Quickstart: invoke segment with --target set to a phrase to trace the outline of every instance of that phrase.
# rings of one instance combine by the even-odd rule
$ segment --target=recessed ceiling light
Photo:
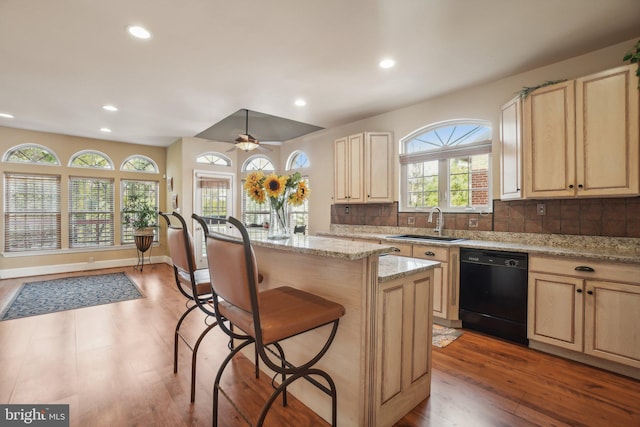
[[[11,114],[5,113],[0,113],[0,117],[9,119],[13,119],[15,117]]]
[[[391,67],[395,66],[396,63],[395,60],[388,58],[386,59],[384,59],[379,62],[379,67],[385,69],[391,68]]]
[[[141,26],[136,25],[132,25],[127,27],[128,32],[133,36],[140,39],[148,39],[151,37],[151,33],[145,28]]]
[[[102,106],[103,109],[112,112],[114,112],[118,111],[118,108],[112,105],[108,104]]]
[[[296,99],[294,103],[296,106],[301,107],[306,106],[306,101],[303,99]]]
[[[105,133],[109,133],[113,131],[112,130],[108,128],[104,127],[99,129],[101,130],[100,131]]]

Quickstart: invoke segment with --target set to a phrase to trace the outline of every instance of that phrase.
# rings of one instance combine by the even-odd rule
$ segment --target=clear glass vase
[[[290,231],[288,221],[288,205],[287,201],[283,201],[279,206],[274,203],[270,203],[270,218],[267,238],[273,240],[280,240],[290,238]]]

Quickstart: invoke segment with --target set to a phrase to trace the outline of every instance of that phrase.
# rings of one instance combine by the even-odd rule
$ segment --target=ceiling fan
[[[227,151],[231,151],[236,148],[240,149],[247,152],[259,148],[260,146],[260,142],[248,132],[248,122],[249,110],[245,108],[245,133],[240,135],[236,138],[234,144],[236,145],[231,149]],[[271,151],[265,147],[261,147],[261,148]]]

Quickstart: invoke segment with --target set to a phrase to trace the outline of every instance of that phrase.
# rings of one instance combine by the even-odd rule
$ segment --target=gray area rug
[[[73,277],[28,283],[22,285],[14,298],[0,314],[0,320],[8,320],[86,307],[142,298],[142,294],[135,284],[131,281],[125,273],[114,273],[108,274]]]

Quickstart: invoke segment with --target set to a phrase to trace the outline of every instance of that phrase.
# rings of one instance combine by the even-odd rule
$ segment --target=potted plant
[[[123,224],[129,224],[134,230],[134,235],[146,235],[153,234],[154,230],[157,226],[156,222],[158,213],[156,209],[152,206],[139,194],[134,193],[127,196],[126,202],[123,211]]]

